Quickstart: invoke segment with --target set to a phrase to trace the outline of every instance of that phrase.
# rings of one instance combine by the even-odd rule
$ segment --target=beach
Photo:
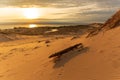
[[[120,66],[119,68],[120,63],[119,56],[119,44],[120,38],[119,40],[120,35],[115,35],[119,33],[120,29],[119,27],[114,29],[104,32],[106,33],[102,32],[97,35],[92,37],[86,38],[86,34],[75,37],[74,35],[64,36],[66,35],[55,35],[50,37],[38,36],[31,36],[19,35],[17,39],[6,41],[2,41],[0,44],[0,66],[1,64],[0,68],[0,80],[79,80],[77,79],[86,80],[114,80],[119,79],[119,72]],[[48,58],[50,55],[60,51],[74,45],[80,43],[82,43],[84,47],[82,51],[78,48],[76,48],[61,56],[60,60],[56,61],[52,58]]]

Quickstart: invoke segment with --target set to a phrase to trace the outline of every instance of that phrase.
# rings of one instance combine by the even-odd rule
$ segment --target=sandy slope
[[[117,29],[113,29],[106,32],[102,32],[96,36],[88,38],[85,38],[83,35],[82,37],[71,40],[72,37],[57,37],[59,38],[53,37],[49,38],[37,37],[26,39],[17,40],[6,42],[0,43],[0,80],[119,80],[120,78],[120,49],[119,51],[120,47],[119,41],[120,43],[120,38],[119,31],[120,33],[120,28],[115,28]],[[81,51],[78,50],[80,49],[75,49],[62,56],[60,61],[56,61],[58,62],[54,63],[53,59],[49,59],[48,56],[51,54],[61,50],[75,44],[80,42],[84,43],[85,49]],[[45,43],[48,42],[49,39],[50,43]]]

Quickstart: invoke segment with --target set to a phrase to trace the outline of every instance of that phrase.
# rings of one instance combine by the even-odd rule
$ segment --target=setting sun
[[[39,13],[37,8],[26,8],[23,13],[24,16],[28,19],[33,19],[40,18],[38,17],[42,14]]]

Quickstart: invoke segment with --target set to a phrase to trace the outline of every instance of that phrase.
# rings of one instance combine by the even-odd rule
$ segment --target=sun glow
[[[28,19],[34,19],[39,18],[40,15],[41,17],[41,14],[39,13],[37,8],[25,8],[23,12],[23,15]]]
[[[29,28],[34,28],[38,26],[35,24],[31,24],[30,23]]]

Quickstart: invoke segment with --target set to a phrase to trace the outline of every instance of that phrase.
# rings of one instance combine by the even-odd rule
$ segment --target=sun
[[[40,14],[41,13],[39,13],[37,8],[25,8],[23,12],[24,17],[28,19],[34,19],[39,18]]]

